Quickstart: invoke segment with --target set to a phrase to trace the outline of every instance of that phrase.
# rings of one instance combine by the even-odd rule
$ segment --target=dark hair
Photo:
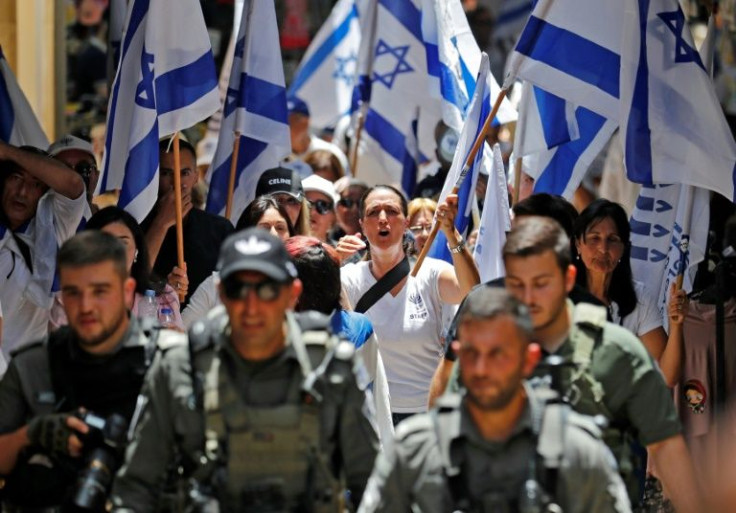
[[[173,136],[169,137],[165,137],[159,141],[159,153],[173,153]],[[187,140],[180,136],[179,139],[179,143],[180,153],[185,150],[190,152],[196,163],[197,155],[196,150],[192,144]]]
[[[64,268],[76,268],[108,261],[113,262],[116,271],[122,279],[126,279],[128,275],[125,246],[118,238],[108,233],[97,230],[82,231],[66,241],[61,247],[57,255],[57,266],[59,271]]]
[[[547,251],[553,251],[558,265],[564,274],[571,262],[570,241],[559,223],[549,217],[535,216],[525,216],[516,221],[512,229],[508,234],[502,253],[504,260],[508,257],[513,256],[524,257],[540,255]]]
[[[497,287],[480,286],[473,289],[469,292],[457,314],[457,324],[458,328],[466,323],[474,321],[492,320],[501,315],[507,315],[512,318],[525,342],[531,340],[533,333],[533,326],[528,309],[525,305],[503,288]]]
[[[164,281],[152,275],[148,252],[144,234],[139,224],[133,216],[121,208],[114,206],[109,206],[100,210],[89,219],[85,226],[85,230],[101,230],[112,223],[123,223],[132,233],[137,252],[137,256],[131,267],[130,276],[136,280],[136,292],[143,295],[147,289],[155,290],[156,294],[161,294],[165,286]]]
[[[302,236],[295,236],[290,238],[285,242],[285,246],[292,258],[297,269],[298,275],[303,284],[304,288],[296,306],[297,311],[313,310],[327,314],[331,313],[340,307],[340,301],[341,287],[339,258],[335,249],[331,246],[314,237]]]
[[[524,199],[512,207],[515,218],[526,216],[540,216],[552,218],[559,223],[567,235],[571,242],[571,253],[573,260],[577,255],[576,247],[573,241],[574,237],[574,223],[578,216],[578,212],[572,204],[563,197],[558,195],[552,195],[548,193],[536,193]]]
[[[240,231],[249,227],[255,227],[267,211],[274,208],[286,222],[290,238],[295,234],[294,228],[286,211],[271,195],[265,195],[256,198],[247,206],[236,223],[236,231]]]
[[[574,235],[576,240],[584,242],[587,231],[593,226],[606,218],[610,218],[615,224],[619,236],[624,244],[624,251],[620,261],[613,271],[608,292],[608,299],[617,303],[620,315],[622,319],[632,312],[636,306],[637,302],[630,261],[631,246],[630,241],[630,227],[628,217],[622,206],[614,202],[602,198],[594,201],[585,208],[576,221],[574,227]],[[576,282],[587,290],[587,270],[582,260],[578,258],[575,262],[577,269]]]

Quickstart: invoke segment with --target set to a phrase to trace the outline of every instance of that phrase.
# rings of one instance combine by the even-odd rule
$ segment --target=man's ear
[[[525,355],[524,368],[523,367],[524,376],[527,377],[531,375],[538,363],[541,358],[541,347],[536,343],[529,343],[526,349]]]
[[[134,278],[129,277],[125,279],[123,286],[124,296],[126,306],[129,310],[133,308],[135,293],[136,282]]]
[[[291,283],[290,287],[290,291],[289,308],[293,310],[296,309],[298,302],[300,296],[303,290],[303,283],[297,278]]]
[[[577,268],[573,264],[569,264],[567,268],[565,275],[565,287],[568,294],[572,289],[574,287],[577,273]]]

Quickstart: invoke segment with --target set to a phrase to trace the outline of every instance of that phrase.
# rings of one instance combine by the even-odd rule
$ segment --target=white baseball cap
[[[90,142],[70,134],[66,134],[48,147],[48,153],[53,157],[55,157],[62,152],[72,150],[78,150],[86,153],[95,158],[94,148]]]
[[[325,195],[335,203],[339,200],[339,197],[335,190],[333,183],[318,175],[313,174],[301,181],[305,192],[314,191],[319,192]]]

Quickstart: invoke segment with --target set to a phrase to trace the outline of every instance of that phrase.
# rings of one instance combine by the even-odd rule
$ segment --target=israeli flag
[[[239,151],[237,158],[236,177],[231,220],[235,223],[246,206],[254,199],[256,183],[263,171],[276,166],[291,150],[286,99],[286,93],[274,3],[257,0],[246,0],[236,43],[229,86],[223,109],[223,119],[214,160],[208,171],[209,192],[206,210],[212,213],[224,215],[226,207],[229,179],[236,131],[240,136]]]
[[[557,96],[593,111],[608,119],[618,119],[619,111],[621,59],[620,55],[623,14],[621,2],[606,0],[538,0],[509,59],[505,84],[509,85],[518,78],[526,80]]]
[[[158,190],[159,139],[191,126],[213,114],[219,106],[215,65],[200,5],[197,0],[131,0],[128,7],[120,60],[109,103],[106,138],[101,183],[101,191],[121,189],[118,204],[141,222],[156,202]]]
[[[345,114],[349,116],[361,37],[359,19],[359,8],[367,2],[361,0],[339,0],[329,16],[312,41],[297,70],[288,91],[288,96],[299,98],[308,105],[310,113],[310,125],[319,130],[334,126]]]
[[[534,193],[546,192],[571,199],[593,161],[606,145],[616,128],[616,123],[608,120],[596,113],[583,107],[576,107],[569,102],[529,83],[524,83],[520,105],[520,117],[516,132],[514,154],[521,156],[528,157],[525,171],[535,179]]]
[[[687,184],[718,192],[732,201],[736,200],[734,185],[736,178],[736,145],[718,100],[708,72],[694,45],[684,14],[677,0],[628,0],[624,3],[626,12],[622,54],[621,101],[621,135],[624,142],[624,160],[629,180],[640,184],[669,183]]]
[[[643,186],[630,220],[631,232],[631,265],[634,278],[644,284],[646,288],[656,295],[657,303],[665,328],[668,327],[667,303],[671,284],[679,274],[683,274],[683,290],[691,292],[697,266],[704,258],[706,252],[710,210],[710,194],[708,190],[687,185],[665,185]],[[700,58],[709,76],[712,74],[715,26],[711,15],[707,36],[700,50]]]
[[[493,155],[491,169],[489,176],[476,244],[473,251],[473,255],[480,274],[481,283],[493,280],[505,275],[505,270],[501,250],[506,240],[506,232],[511,231],[511,223],[505,172],[500,146],[496,144],[493,148]]]
[[[109,4],[108,11],[109,24],[108,29],[107,64],[107,69],[108,85],[112,84],[115,76],[120,59],[120,53],[127,10],[127,0],[111,0]]]
[[[434,128],[440,119],[459,132],[462,128],[466,110],[475,90],[475,79],[480,62],[480,51],[472,36],[459,0],[377,0],[368,4],[361,30],[363,35],[358,65],[358,80],[355,97],[361,101],[365,110],[365,122],[361,139],[364,143],[358,163],[357,176],[373,175],[370,181],[400,182],[406,137],[416,110],[420,108],[419,137],[420,153],[431,156],[435,151]],[[506,102],[498,115],[498,121],[502,123],[516,119],[516,111]],[[500,92],[500,87],[494,81],[494,87]],[[367,153],[373,161],[364,158]]]
[[[472,211],[472,202],[476,200],[474,193],[478,174],[487,144],[485,142],[478,152],[473,163],[469,169],[464,168],[471,149],[492,109],[493,96],[491,85],[494,80],[490,72],[488,56],[483,52],[482,56],[476,89],[459,139],[451,167],[439,198],[440,203],[446,199],[455,186],[459,185],[458,198],[458,213],[455,220],[455,225],[460,235],[465,235],[469,224]],[[452,256],[447,247],[447,240],[443,233],[439,231],[428,253],[430,257],[452,262]]]
[[[0,47],[0,140],[15,146],[29,145],[46,150],[49,144],[48,140],[28,101],[21,89]]]

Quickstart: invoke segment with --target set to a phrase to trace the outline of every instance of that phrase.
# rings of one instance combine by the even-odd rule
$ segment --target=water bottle
[[[175,329],[176,327],[173,311],[170,307],[166,306],[161,308],[158,318],[161,327],[169,329]]]
[[[138,317],[142,319],[149,318],[156,320],[158,319],[158,304],[156,299],[156,295],[154,290],[149,289],[145,291],[144,296],[139,303],[138,308]]]

